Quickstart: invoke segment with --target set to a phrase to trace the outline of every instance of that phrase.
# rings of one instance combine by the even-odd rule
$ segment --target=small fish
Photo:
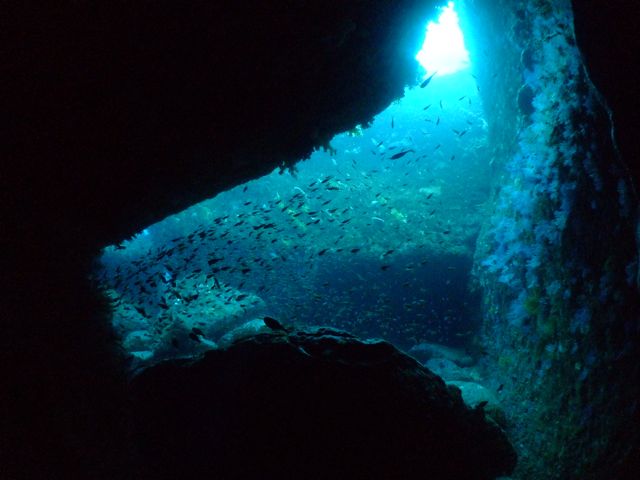
[[[328,250],[328,248],[327,248],[320,250],[318,253],[319,256],[321,256],[325,254]]]
[[[437,72],[434,72],[433,74],[428,77],[420,84],[420,88],[425,88],[430,82],[434,76]]]
[[[287,332],[288,330],[277,320],[271,317],[267,316],[263,317],[263,321],[268,328],[275,331],[280,331]]]
[[[403,151],[395,154],[390,157],[391,160],[395,160],[401,158],[407,154],[411,152],[415,152],[415,151],[411,149],[409,150]]]
[[[428,110],[431,106],[431,104],[428,105],[423,108],[423,112],[424,111]]]
[[[360,251],[360,248],[358,247],[354,248],[352,248],[351,251],[351,253],[356,253]]]

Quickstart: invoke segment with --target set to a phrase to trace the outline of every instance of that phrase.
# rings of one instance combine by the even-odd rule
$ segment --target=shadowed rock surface
[[[499,428],[485,420],[483,411],[466,408],[458,391],[446,387],[442,379],[386,342],[378,340],[363,341],[343,332],[326,327],[288,334],[263,334],[243,339],[224,350],[208,351],[202,358],[166,361],[143,372],[132,381],[137,441],[148,478],[272,478],[377,478],[488,479],[511,472],[516,462],[515,453]]]

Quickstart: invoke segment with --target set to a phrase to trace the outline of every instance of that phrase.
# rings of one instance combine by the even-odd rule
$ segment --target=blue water
[[[219,344],[235,329],[255,330],[260,323],[246,323],[268,314],[289,326],[332,325],[365,337],[382,337],[406,349],[425,341],[462,347],[472,341],[479,319],[473,315],[475,302],[468,285],[476,237],[486,213],[491,167],[486,151],[487,131],[474,78],[468,71],[434,79],[426,88],[408,88],[404,98],[391,105],[370,124],[334,137],[328,151],[318,150],[309,159],[298,163],[294,172],[277,172],[237,187],[145,229],[132,240],[105,250],[97,277],[115,303],[114,324],[126,348],[138,358],[151,361],[177,355],[187,354]]]

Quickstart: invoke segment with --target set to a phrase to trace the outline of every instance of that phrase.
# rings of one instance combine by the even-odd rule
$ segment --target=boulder
[[[132,380],[135,440],[140,450],[140,477],[159,479],[197,478],[368,478],[489,479],[512,471],[517,460],[514,451],[501,429],[485,419],[482,409],[473,410],[466,406],[457,390],[448,388],[442,379],[387,342],[380,340],[362,340],[342,331],[318,327],[306,331],[262,333],[242,339],[224,349],[211,350],[196,358],[169,360],[144,370]]]

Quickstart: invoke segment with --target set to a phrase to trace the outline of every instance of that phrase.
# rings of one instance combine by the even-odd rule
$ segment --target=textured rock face
[[[440,378],[384,341],[362,341],[346,333],[326,328],[319,328],[308,332],[262,334],[239,341],[226,349],[207,352],[202,358],[167,361],[140,373],[132,382],[137,443],[140,447],[142,472],[151,478],[209,478],[214,474],[221,478],[376,478],[487,479],[511,472],[516,462],[515,453],[499,428],[485,420],[483,411],[467,409],[457,391],[448,389]]]
[[[483,81],[495,71],[493,62],[478,65],[478,79],[484,102],[491,98],[501,101],[486,111],[488,124],[513,138],[493,137],[490,146],[496,153],[496,165],[505,164],[504,174],[496,173],[495,212],[486,222],[478,239],[474,270],[482,290],[485,367],[493,380],[492,389],[500,389],[511,439],[517,447],[519,462],[514,477],[555,479],[620,478],[632,470],[627,466],[638,459],[638,379],[639,313],[637,273],[637,203],[625,163],[612,139],[609,112],[591,81],[576,45],[573,26],[574,18],[568,1],[523,2],[474,0],[469,2],[477,30],[498,18],[506,27],[501,32],[512,41],[497,43],[499,36],[484,35],[478,30],[475,48],[490,51],[500,47],[499,61],[512,68],[497,82],[508,82],[514,95],[501,95],[510,90]],[[524,106],[515,92],[529,88],[536,98]],[[521,122],[514,132],[501,129],[515,117]],[[576,16],[576,31],[583,32],[585,17]],[[617,61],[602,59],[615,72]],[[610,89],[610,81],[601,78],[598,84]],[[589,2],[577,2],[583,15]]]

